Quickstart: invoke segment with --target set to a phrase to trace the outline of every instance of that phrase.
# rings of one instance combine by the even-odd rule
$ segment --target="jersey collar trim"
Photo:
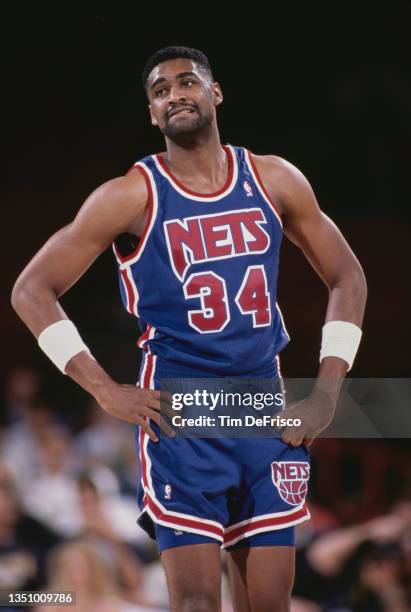
[[[216,192],[209,194],[204,194],[192,191],[183,185],[173,174],[169,169],[161,154],[157,154],[152,156],[158,170],[171,184],[178,193],[192,200],[199,201],[217,201],[227,196],[233,189],[237,181],[238,175],[238,170],[236,154],[235,153],[230,145],[223,145],[223,148],[226,153],[228,161],[228,172],[227,179],[223,187]]]

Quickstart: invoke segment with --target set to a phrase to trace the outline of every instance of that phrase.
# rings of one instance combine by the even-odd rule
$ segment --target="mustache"
[[[175,106],[168,111],[166,115],[168,120],[175,113],[179,112],[180,110],[187,109],[193,110],[197,112],[198,114],[198,108],[196,104],[180,104],[182,105]]]

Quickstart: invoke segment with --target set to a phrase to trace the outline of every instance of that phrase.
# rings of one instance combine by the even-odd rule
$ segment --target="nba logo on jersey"
[[[287,503],[291,505],[298,505],[304,502],[307,491],[307,484],[309,477],[309,464],[306,462],[286,462],[274,462],[271,464],[272,472],[272,480],[278,491],[281,498]]]
[[[252,187],[248,181],[244,181],[243,186],[247,197],[252,197],[253,195]]]
[[[171,498],[172,493],[172,489],[171,485],[168,484],[164,486],[164,499],[170,500]]]

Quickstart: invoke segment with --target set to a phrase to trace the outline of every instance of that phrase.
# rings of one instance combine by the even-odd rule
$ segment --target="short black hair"
[[[211,80],[214,80],[213,77],[210,63],[206,55],[201,51],[193,48],[182,46],[168,46],[157,51],[148,58],[142,72],[142,80],[143,86],[145,89],[148,77],[153,68],[164,61],[181,58],[190,59],[200,66],[203,70],[207,72]]]

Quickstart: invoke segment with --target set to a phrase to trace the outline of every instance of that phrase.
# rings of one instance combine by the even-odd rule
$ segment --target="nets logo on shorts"
[[[310,468],[308,462],[297,462],[285,461],[283,462],[274,462],[271,464],[272,472],[272,480],[278,491],[281,498],[287,503],[293,505],[298,505],[304,502],[307,492],[307,483],[309,478]]]

